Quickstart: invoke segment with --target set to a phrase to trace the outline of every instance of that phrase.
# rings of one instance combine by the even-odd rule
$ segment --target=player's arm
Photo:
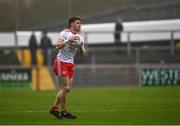
[[[62,49],[65,45],[66,41],[65,43],[65,40],[61,39],[58,39],[56,43],[56,48],[58,49]]]
[[[76,36],[70,36],[69,38],[65,40],[61,39],[58,39],[57,41],[56,48],[58,49],[62,49],[65,45],[65,44],[69,42],[73,42],[76,38]]]
[[[79,51],[80,49],[80,54],[83,56],[85,56],[86,52],[85,47],[83,43],[81,43],[80,46]]]

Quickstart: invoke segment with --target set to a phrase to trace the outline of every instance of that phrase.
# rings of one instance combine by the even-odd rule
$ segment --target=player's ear
[[[70,27],[73,26],[74,23],[72,22],[70,25]]]

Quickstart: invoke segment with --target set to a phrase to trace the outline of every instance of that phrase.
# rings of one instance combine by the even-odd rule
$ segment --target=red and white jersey
[[[65,44],[65,46],[61,49],[59,49],[59,53],[57,55],[57,59],[61,61],[74,64],[74,58],[76,54],[77,50],[77,48],[75,48],[69,45],[70,44]],[[80,41],[84,43],[84,38],[78,33],[75,34],[73,33],[68,29],[65,30],[59,33],[59,35],[58,39],[67,40],[69,37],[74,36],[79,36],[80,40]]]

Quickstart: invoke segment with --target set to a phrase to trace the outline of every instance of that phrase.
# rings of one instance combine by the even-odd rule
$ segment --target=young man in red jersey
[[[83,37],[79,34],[81,26],[81,17],[77,16],[73,16],[69,18],[68,23],[69,27],[61,32],[60,31],[59,36],[57,42],[56,48],[59,49],[59,53],[58,53],[54,63],[54,71],[56,75],[60,78],[60,89],[56,97],[55,102],[53,106],[49,112],[57,118],[60,119],[62,119],[62,117],[70,119],[74,119],[77,117],[68,112],[66,104],[66,97],[71,88],[73,82],[74,68],[74,57],[78,49],[80,50],[81,55],[85,56],[85,52],[84,41]],[[75,39],[77,42],[77,40],[81,43],[78,48],[71,46],[71,43],[75,42]],[[59,107],[60,105],[62,109],[61,112],[58,111]]]

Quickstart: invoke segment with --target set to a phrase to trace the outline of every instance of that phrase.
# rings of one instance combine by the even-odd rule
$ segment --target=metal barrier
[[[100,86],[98,87],[105,86],[141,86],[142,81],[141,80],[142,72],[142,68],[146,68],[150,69],[155,67],[157,68],[161,68],[165,66],[169,69],[174,68],[179,68],[180,66],[180,60],[179,56],[180,52],[180,48],[175,46],[174,50],[174,54],[172,56],[170,49],[170,47],[153,47],[145,48],[133,47],[132,50],[132,54],[130,57],[126,52],[126,48],[110,47],[103,48],[101,47],[97,47],[95,48],[91,47],[89,48],[88,49],[88,55],[84,57],[80,57],[79,54],[76,58],[75,69],[74,83],[73,86],[76,87],[91,87]],[[53,50],[49,50],[49,66],[57,86],[58,88],[59,83],[57,79],[54,75],[53,72],[53,66],[52,68],[53,60],[55,58],[50,58],[51,57],[55,57],[55,56],[58,51]],[[179,79],[180,77],[180,73],[178,73]],[[53,51],[57,52],[53,53]]]
[[[92,48],[88,47],[88,55],[84,57],[81,57],[77,55],[76,60],[75,66],[74,87],[93,87],[98,86],[102,87],[107,86],[140,86],[141,82],[141,68],[146,68],[150,69],[155,67],[159,69],[159,68],[163,67],[164,68],[169,68],[162,71],[164,72],[170,70],[171,72],[161,75],[157,76],[168,76],[172,78],[171,73],[172,73],[172,69],[177,68],[179,69],[180,65],[180,60],[179,56],[180,52],[180,48],[176,46],[173,56],[168,47],[158,47],[144,48],[132,47],[132,54],[130,57],[126,52],[126,48],[111,47],[105,48],[100,47],[96,48]],[[48,50],[48,70],[56,85],[56,87],[59,87],[59,83],[57,78],[54,74],[53,67],[53,63],[55,56],[56,58],[57,51],[54,47]],[[6,59],[1,56],[1,63],[5,60],[4,65],[6,65],[6,68],[11,68],[14,64],[13,60],[15,56],[12,48],[12,52],[8,50],[7,52],[0,53],[5,55]],[[180,78],[180,73],[176,69],[173,74],[176,78]],[[37,79],[35,79],[36,87],[37,91],[39,89],[38,84],[39,83]],[[146,73],[146,75],[151,74],[149,75],[155,77],[155,73]],[[22,66],[21,62],[17,62],[16,66]],[[7,60],[11,61],[11,64],[6,64]],[[179,81],[177,79],[177,84]],[[0,65],[3,67],[3,64]],[[162,72],[157,72],[160,73]]]

